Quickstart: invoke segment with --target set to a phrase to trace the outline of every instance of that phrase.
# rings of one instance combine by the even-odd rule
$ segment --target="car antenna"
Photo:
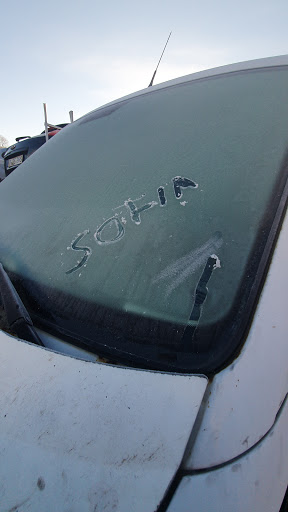
[[[151,87],[153,84],[154,79],[158,68],[164,53],[167,46],[169,40],[172,33],[172,31],[171,31],[168,37],[165,45],[159,60],[155,70],[153,74],[152,78],[148,86],[149,87]]]

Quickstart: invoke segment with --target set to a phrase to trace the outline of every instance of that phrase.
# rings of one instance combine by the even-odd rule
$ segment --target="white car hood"
[[[162,499],[181,461],[207,385],[207,379],[202,376],[179,375],[132,369],[83,361],[59,354],[18,340],[0,331],[1,360],[0,379],[0,499],[2,511],[47,511],[92,512],[111,511],[126,512],[130,511],[145,512],[155,511]]]

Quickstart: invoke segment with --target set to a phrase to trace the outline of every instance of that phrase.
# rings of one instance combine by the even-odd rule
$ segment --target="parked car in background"
[[[72,123],[23,163],[22,172],[14,172],[0,186],[0,289],[7,322],[0,329],[0,479],[1,511],[42,512],[280,512],[287,512],[288,454],[288,317],[287,313],[288,293],[287,251],[288,243],[288,55],[206,70],[146,89],[101,107]]]
[[[46,142],[45,131],[40,134],[32,137],[28,136],[22,136],[16,138],[16,143],[7,148],[5,152],[2,151],[2,157],[4,160],[4,165],[5,175],[7,176],[13,171],[38,149]],[[58,133],[60,129],[64,128],[67,124],[57,124],[56,127],[48,127],[48,137],[49,139]]]
[[[0,147],[0,182],[4,179],[6,175],[5,174],[4,164],[4,160],[2,156],[3,152],[4,154],[7,148]]]

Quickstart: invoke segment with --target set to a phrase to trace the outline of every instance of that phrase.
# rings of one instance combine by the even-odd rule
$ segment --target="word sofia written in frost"
[[[118,242],[120,240],[125,236],[125,227],[126,221],[125,217],[119,218],[119,214],[115,213],[114,215],[106,220],[98,227],[94,234],[94,238],[96,243],[101,246],[107,245]],[[121,205],[112,210],[115,211],[122,208],[126,208],[130,216],[131,221],[137,225],[141,225],[141,214],[158,205],[161,207],[165,207],[167,203],[164,186],[160,186],[157,190],[158,197],[158,201],[153,201],[143,204],[139,204],[139,201],[143,201],[145,194],[136,199],[128,199]],[[92,248],[78,245],[81,240],[91,231],[88,228],[81,233],[78,234],[67,249],[80,252],[82,253],[82,258],[73,267],[66,271],[66,274],[70,274],[85,266],[92,253]],[[181,199],[183,195],[183,190],[187,188],[192,188],[196,189],[199,185],[190,179],[184,177],[176,176],[172,180],[174,194],[176,199]],[[114,234],[112,238],[107,236],[109,227],[114,227]],[[186,201],[184,201],[179,203],[185,207]]]

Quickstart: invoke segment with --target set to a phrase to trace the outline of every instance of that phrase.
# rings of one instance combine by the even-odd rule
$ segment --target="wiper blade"
[[[9,328],[18,337],[38,345],[44,346],[44,345],[37,333],[35,329],[29,314],[18,294],[13,284],[0,262],[0,292],[2,299],[3,306],[5,311]]]

